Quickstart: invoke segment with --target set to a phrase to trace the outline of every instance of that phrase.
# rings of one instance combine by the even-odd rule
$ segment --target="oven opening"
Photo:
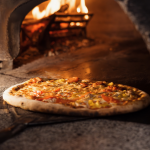
[[[20,39],[20,52],[18,56],[14,60],[14,69],[22,65],[33,61],[39,58],[44,57],[56,56],[65,53],[70,54],[71,52],[76,51],[82,48],[86,47],[90,47],[95,45],[95,40],[87,36],[87,26],[94,14],[89,11],[86,5],[85,0],[77,0],[79,1],[73,0],[68,1],[58,0],[50,0],[40,4],[32,9],[25,17],[23,21],[21,26]]]

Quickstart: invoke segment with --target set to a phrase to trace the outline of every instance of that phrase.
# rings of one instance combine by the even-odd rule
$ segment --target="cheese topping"
[[[45,80],[38,77],[37,78],[33,78],[25,82],[24,84],[14,87],[10,92],[11,95],[16,96],[25,97],[29,99],[41,101],[47,103],[57,103],[75,108],[86,108],[93,109],[108,108],[117,105],[126,105],[129,103],[131,103],[136,100],[140,100],[141,94],[140,96],[140,91],[135,88],[130,87],[117,84],[115,84],[112,82],[108,83],[104,81],[91,82],[87,79],[83,80],[79,80],[79,78],[78,77],[74,77],[67,79],[60,79],[52,80],[54,79]]]

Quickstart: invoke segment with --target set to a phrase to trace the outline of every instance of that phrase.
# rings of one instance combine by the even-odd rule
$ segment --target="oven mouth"
[[[52,43],[56,42],[55,38],[59,36],[70,34],[67,29],[63,28],[66,27],[74,26],[78,29],[80,24],[86,24],[92,17],[92,19],[86,27],[86,29],[79,31],[80,35],[85,38],[80,39],[77,37],[73,37],[79,39],[79,41],[83,40],[83,44],[92,46],[91,51],[95,47],[99,47],[99,49],[103,49],[104,42],[105,44],[106,42],[108,46],[104,48],[108,52],[103,52],[105,53],[109,52],[110,53],[117,52],[120,46],[122,45],[126,46],[126,44],[124,45],[127,41],[129,45],[134,42],[133,38],[137,35],[136,39],[142,38],[135,32],[133,25],[129,26],[133,29],[131,32],[121,23],[121,18],[119,21],[119,13],[114,12],[113,14],[107,14],[107,11],[113,7],[107,4],[109,3],[105,3],[105,9],[102,8],[100,2],[97,2],[102,9],[100,11],[97,6],[95,9],[89,0],[87,4],[89,8],[93,13],[84,13],[75,15],[77,18],[82,16],[82,18],[88,15],[91,18],[88,20],[84,19],[80,22],[78,19],[77,21],[73,20],[59,22],[61,17],[63,18],[74,17],[73,15],[66,16],[64,13],[60,14],[60,12],[56,13],[54,18],[58,19],[60,31],[55,31],[56,25],[52,25],[53,29],[47,32],[51,37]],[[25,32],[21,30],[25,29],[26,23],[21,24],[26,14],[35,6],[44,1],[41,0],[31,0],[25,2],[21,1],[18,3],[13,4],[11,1],[10,5],[11,5],[10,9],[7,13],[7,19],[3,18],[4,20],[3,22],[5,27],[7,30],[2,31],[1,38],[1,49],[4,49],[1,53],[0,63],[0,67],[2,71],[6,69],[10,70],[14,68],[21,67],[16,65],[15,67],[14,63],[19,56],[21,51],[20,46],[19,40],[20,42],[21,40],[19,32]],[[44,46],[46,53],[42,55],[44,56],[57,55],[61,54],[61,49],[57,47],[55,48],[59,50],[57,52],[53,49],[51,45],[46,45],[38,41],[38,40],[32,43],[34,46],[38,44],[40,50],[40,54]],[[146,43],[148,49],[149,45],[147,38],[149,36],[148,32],[144,32],[142,36]],[[33,53],[37,51],[37,49],[31,48]],[[75,34],[78,32],[76,30],[71,32]],[[115,5],[119,5],[115,1]],[[119,2],[119,4],[123,4],[123,2]],[[44,20],[48,19],[45,16]],[[53,19],[53,24],[56,23]],[[77,48],[72,47],[73,50]],[[118,6],[117,11],[120,9]],[[28,9],[22,9],[26,7]],[[124,17],[128,17],[125,14]],[[114,25],[116,22],[116,28]],[[7,39],[3,41],[2,39]],[[115,21],[113,22],[113,18]],[[23,34],[25,33],[20,33]],[[29,62],[31,61],[26,61]]]
[[[22,65],[33,61],[36,59],[49,56],[54,56],[59,55],[63,53],[71,53],[71,52],[81,48],[93,46],[95,44],[95,40],[87,36],[87,26],[93,16],[93,13],[89,13],[84,0],[81,0],[78,7],[76,7],[77,3],[71,4],[65,3],[59,6],[59,10],[57,7],[62,1],[57,1],[55,2],[52,0],[45,3],[45,2],[33,8],[26,16],[23,21],[21,26],[20,39],[20,50],[19,54],[14,60],[14,68],[16,68]],[[50,14],[45,16],[43,14],[44,12],[48,12]],[[53,12],[56,7],[57,11]],[[40,11],[40,10],[43,6],[43,10]],[[72,2],[77,2],[73,0],[72,0]],[[44,17],[40,17],[43,15]]]

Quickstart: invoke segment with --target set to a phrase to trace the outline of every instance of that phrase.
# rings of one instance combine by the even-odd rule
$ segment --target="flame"
[[[33,17],[37,19],[40,19],[44,17],[45,15],[46,10],[45,12],[45,10],[41,12],[39,11],[39,7],[38,6],[34,8],[32,12]]]
[[[87,21],[89,19],[89,15],[85,15],[84,17]]]
[[[75,26],[75,22],[70,22],[70,26]]]
[[[60,0],[51,0],[48,4],[46,8],[46,9],[41,12],[39,9],[39,6],[37,6],[32,10],[32,14],[35,19],[42,19],[43,17],[47,17],[52,14],[59,10],[60,8]]]
[[[88,10],[85,4],[85,0],[81,0],[80,3],[80,4],[77,9],[77,12],[80,13],[80,12],[83,13],[88,13]]]
[[[46,7],[43,11],[40,11],[41,3],[40,5],[35,7],[32,11],[32,15],[34,19],[41,19],[45,17],[47,17],[59,10],[62,5],[67,4],[69,5],[69,7],[67,11],[69,13],[73,12],[75,10],[76,0],[49,0]],[[88,13],[88,10],[85,4],[85,0],[80,0],[80,4],[78,8],[77,7],[77,12],[80,13]]]
[[[78,7],[77,10],[78,13],[80,13],[80,7]]]
[[[69,3],[68,13],[69,13],[73,12],[75,8],[76,0],[66,0],[63,4],[63,5],[67,3],[68,5]]]

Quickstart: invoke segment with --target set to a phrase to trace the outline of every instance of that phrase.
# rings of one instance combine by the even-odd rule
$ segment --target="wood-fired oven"
[[[52,13],[48,18],[40,19],[39,26],[36,19],[37,33],[29,35],[35,20],[24,17],[35,7],[46,0],[0,0],[0,84],[0,94],[2,95],[5,89],[34,77],[49,78],[53,79],[62,78],[78,77],[81,79],[89,79],[92,81],[105,81],[132,86],[144,91],[150,95],[150,16],[150,0],[85,0],[85,4],[89,11],[88,13],[75,15],[76,20],[68,20],[73,17],[70,13],[68,17],[63,11],[63,22],[60,18],[56,21],[53,19],[60,16]],[[100,118],[89,119],[85,121],[65,123],[55,125],[53,122],[48,125],[32,127],[1,145],[2,149],[31,149],[70,149],[101,149],[112,149],[113,146],[115,150],[126,149],[149,149],[149,143],[150,105],[148,107],[140,111],[126,114]],[[14,122],[14,116],[11,110],[12,106],[7,105],[3,106],[3,99],[1,96],[0,103],[0,127],[1,129]],[[41,122],[43,114],[23,110],[19,108],[15,108],[17,113],[17,123],[29,116],[39,118],[30,124],[37,125],[36,121],[43,125]],[[44,27],[41,21],[51,22],[47,33],[40,32]],[[39,52],[40,55],[35,55],[38,57],[32,57],[32,63],[28,58],[28,50],[34,53]],[[54,116],[48,113],[48,120],[54,120],[65,116]],[[91,21],[83,20],[79,21],[81,16],[83,18],[87,15],[92,15]],[[81,30],[78,25],[84,21],[88,22],[87,26]],[[66,10],[68,6],[64,3],[62,11]],[[69,31],[72,24],[74,28],[75,31]],[[44,39],[41,40],[41,35],[44,35]],[[76,0],[79,4],[80,4],[80,0]],[[13,130],[18,131],[18,127]],[[22,63],[23,59],[27,62]],[[25,29],[30,26],[29,30]],[[50,0],[55,2],[58,0]],[[65,16],[66,21],[64,21]]]
[[[6,70],[12,69],[14,65],[14,61],[16,57],[17,57],[21,50],[20,47],[20,42],[26,37],[22,36],[25,32],[25,27],[30,24],[29,23],[30,21],[33,22],[29,25],[36,23],[34,22],[29,19],[25,19],[24,21],[25,16],[36,6],[41,3],[45,1],[46,0],[0,0],[0,6],[1,10],[0,15],[0,20],[1,24],[0,29],[0,65],[1,71]],[[63,29],[64,32],[59,32],[62,34],[66,34],[70,33],[72,32],[68,32],[68,30],[77,29],[80,27],[81,30],[81,27],[83,31],[79,33],[85,36],[86,34],[86,26],[88,22],[92,17],[93,13],[89,13],[86,16],[87,12],[81,13],[69,13],[68,12],[67,17],[65,12],[68,4],[69,3],[62,1],[59,2],[65,2],[62,4],[64,4],[62,8],[57,9],[56,13],[54,15],[54,13],[43,19],[44,21],[48,20],[48,25],[50,29],[47,33],[52,37],[48,37],[54,40],[53,38],[60,35],[58,31],[56,32],[55,32],[57,25],[60,31]],[[135,3],[133,2],[135,1],[131,1],[131,5],[129,2],[129,7],[122,1],[117,1],[127,13],[128,14],[130,13],[129,17],[132,19],[136,26],[142,34],[143,37],[146,43],[148,48],[149,48],[149,41],[147,37],[149,37],[149,32],[145,31],[146,30],[141,29],[141,24],[136,19],[136,12],[131,13],[132,2]],[[107,35],[107,29],[102,25],[104,24],[100,21],[106,21],[107,23],[107,17],[110,17],[104,14],[108,10],[103,10],[100,12],[104,12],[104,13],[98,14],[95,13],[95,18],[91,24],[97,24],[95,25],[90,25],[88,29],[89,31],[90,29],[90,35],[92,35],[92,31],[94,36],[96,32],[97,31],[93,28],[105,28],[104,31]],[[48,42],[43,43],[46,44],[41,48],[41,44],[39,47],[40,40],[43,35],[40,34],[40,36],[35,34],[32,38],[28,35],[30,38],[32,42],[32,45],[39,45],[38,49],[44,49],[44,47]],[[88,0],[87,2],[90,11],[93,12],[95,7],[93,2],[93,4]],[[106,2],[107,7],[106,8],[106,9],[110,9],[109,8],[111,4]],[[74,0],[69,4],[75,3],[75,0]],[[97,20],[100,18],[102,18],[105,17],[105,19]],[[64,26],[66,30],[67,28],[67,33],[65,32],[64,28]],[[103,29],[99,32],[103,34]],[[44,34],[44,42],[46,37],[45,35],[47,34]],[[100,38],[102,43],[103,42],[103,38]],[[103,6],[97,6],[99,7],[103,9]],[[101,2],[99,2],[99,5],[101,5]],[[117,23],[120,20],[116,20]],[[76,31],[72,33],[76,33],[78,33]],[[96,39],[99,37],[93,37]],[[109,49],[112,50],[111,46]],[[81,0],[81,4],[82,2],[84,0]],[[82,27],[80,25],[83,24],[83,26]],[[116,41],[116,45],[118,44]],[[122,26],[121,23],[120,26]],[[96,12],[97,10],[94,11]],[[38,21],[35,22],[37,23]],[[108,23],[109,25],[109,20]],[[110,25],[109,26],[111,29]],[[109,33],[109,28],[108,31]]]

